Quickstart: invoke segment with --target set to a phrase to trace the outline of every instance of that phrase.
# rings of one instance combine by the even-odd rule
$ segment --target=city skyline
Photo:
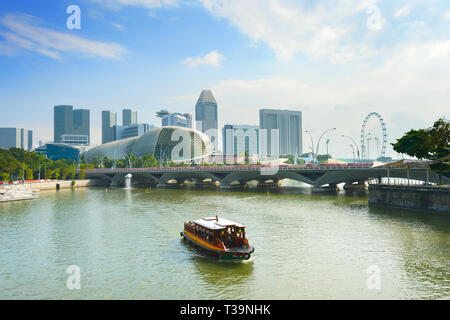
[[[375,111],[383,115],[388,129],[388,142],[392,142],[413,127],[428,127],[439,117],[449,117],[448,94],[445,84],[449,82],[450,69],[450,7],[446,1],[355,1],[309,4],[304,1],[280,1],[260,0],[250,11],[248,2],[203,0],[188,2],[177,1],[145,2],[103,1],[83,0],[78,3],[82,13],[81,30],[68,30],[66,25],[68,1],[50,1],[46,6],[30,1],[4,4],[0,10],[0,67],[4,70],[0,76],[2,103],[0,107],[0,127],[21,127],[33,130],[35,142],[52,140],[52,105],[68,104],[91,110],[91,144],[101,144],[101,110],[118,110],[128,105],[140,113],[141,122],[159,124],[155,112],[166,106],[181,113],[193,113],[198,92],[206,87],[212,90],[219,104],[218,117],[218,130],[227,124],[258,125],[258,109],[286,109],[303,111],[303,128],[312,131],[316,139],[326,128],[337,127],[336,133],[330,135],[330,151],[338,156],[352,156],[347,140],[340,138],[341,133],[358,140],[361,124],[368,113]],[[378,132],[378,124],[372,119],[368,127]],[[254,26],[259,24],[267,26],[263,33]],[[389,143],[386,155],[395,156]],[[304,150],[309,149],[308,141],[304,140]],[[57,38],[61,40],[53,46],[49,44]],[[253,26],[244,21],[256,21]],[[311,21],[310,27],[303,21]],[[189,24],[192,28],[180,28]]]

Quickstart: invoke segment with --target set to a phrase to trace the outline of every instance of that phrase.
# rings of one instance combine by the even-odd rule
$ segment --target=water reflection
[[[449,244],[450,224],[450,216],[441,214],[393,208],[375,207],[370,207],[369,210],[370,217],[385,226],[385,230],[393,237],[398,245],[397,258],[401,260],[404,272],[402,276],[408,279],[405,282],[409,284],[407,290],[405,290],[405,295],[410,296],[418,296],[423,299],[448,299],[450,296],[450,288],[442,290],[441,283],[450,281],[450,248]]]
[[[199,279],[203,282],[210,293],[217,296],[217,298],[226,298],[234,295],[237,297],[244,297],[248,295],[249,281],[250,283],[253,272],[254,264],[252,260],[244,262],[232,262],[218,261],[215,259],[197,254],[193,254],[191,260],[195,267],[195,272]]]

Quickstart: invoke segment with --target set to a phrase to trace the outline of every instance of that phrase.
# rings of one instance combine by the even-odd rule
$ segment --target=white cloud
[[[124,31],[125,29],[126,28],[122,25],[118,23],[112,22],[111,24],[116,30],[120,31]]]
[[[114,10],[118,10],[124,6],[137,6],[149,8],[151,9],[156,8],[173,7],[178,6],[179,2],[178,0],[90,0],[96,2],[105,7]]]
[[[220,66],[220,63],[223,57],[224,56],[217,51],[218,50],[214,50],[209,53],[201,57],[189,57],[185,59],[182,63],[186,64],[193,67],[203,65],[216,66]]]
[[[415,21],[402,23],[401,26],[412,27],[422,27],[428,24],[426,23],[428,22],[421,20],[417,20]]]
[[[362,12],[366,14],[364,10],[378,1],[376,0],[339,0],[318,4],[313,2],[303,3],[293,0],[201,0],[206,9],[216,17],[226,19],[254,42],[262,41],[268,44],[276,53],[279,59],[290,59],[300,51],[316,58],[321,57],[330,57],[332,60],[343,55],[348,57],[355,54],[349,35],[361,28],[361,23],[366,27],[366,22],[357,21],[356,16]]]
[[[446,12],[445,11],[444,18],[446,19],[450,19],[450,10]]]
[[[413,5],[409,4],[402,7],[395,12],[395,17],[397,18],[401,18],[407,16],[411,12],[412,6]]]
[[[122,46],[118,44],[89,40],[82,37],[66,33],[56,31],[38,26],[37,19],[29,15],[8,15],[0,20],[0,24],[7,28],[9,31],[0,31],[0,35],[6,40],[2,46],[9,48],[9,52],[13,51],[17,53],[20,49],[37,53],[56,59],[61,59],[61,53],[70,53],[81,54],[87,56],[120,59],[126,51]]]

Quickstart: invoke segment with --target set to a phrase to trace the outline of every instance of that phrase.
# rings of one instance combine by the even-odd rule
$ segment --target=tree
[[[49,169],[46,170],[46,175],[45,175],[47,179],[52,179],[53,175],[53,170]]]
[[[102,161],[104,168],[112,168],[113,164],[113,160],[112,160],[105,156]]]
[[[32,152],[17,148],[11,148],[7,150],[0,149],[0,174],[4,173],[8,175],[10,180],[13,176],[15,179],[24,177],[26,179],[30,180],[38,176],[41,171],[47,169],[47,178],[51,178],[55,170],[67,171],[71,172],[76,169],[74,160],[62,160],[54,161],[47,159],[45,155],[36,152]],[[41,177],[45,176],[44,172]]]
[[[81,169],[79,175],[79,179],[84,179],[86,175],[86,171],[85,169]]]
[[[326,163],[329,161],[327,160],[331,158],[331,155],[327,154],[325,155],[318,155],[317,157],[317,161],[319,161],[321,163]]]
[[[61,175],[61,171],[60,168],[58,168],[54,170],[53,174],[53,178],[55,179],[59,179]]]
[[[33,180],[34,176],[33,178],[33,170],[30,168],[26,168],[25,172],[26,176],[26,180]]]
[[[61,170],[61,178],[64,180],[68,179],[67,178],[70,174],[70,168],[68,167],[63,167]]]
[[[399,139],[397,139],[397,142],[392,144],[394,150],[399,153],[406,154],[412,157],[418,158],[419,160],[424,159],[435,161],[444,158],[450,154],[450,122],[440,117],[431,128],[415,130],[411,130]],[[440,184],[442,184],[442,174],[450,170],[450,166],[441,161],[430,166],[431,169],[439,172]]]
[[[9,181],[10,175],[7,173],[3,173],[5,172],[1,173],[0,174],[0,181],[7,182]]]
[[[76,165],[71,165],[69,169],[69,178],[73,180],[74,178],[75,180],[76,174]]]

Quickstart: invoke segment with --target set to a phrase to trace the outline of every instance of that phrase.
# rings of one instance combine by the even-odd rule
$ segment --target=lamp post
[[[353,163],[355,163],[355,150],[353,144],[348,145],[352,148],[353,158]]]
[[[316,159],[319,154],[319,148],[320,142],[323,136],[327,133],[331,131],[336,130],[336,128],[331,128],[333,129],[328,129],[323,132],[321,136],[320,136],[316,146]]]
[[[352,143],[353,141],[354,146],[356,146],[357,154],[358,159],[360,160],[360,151],[358,145],[355,140],[351,137],[343,134],[341,134],[341,138],[342,137],[346,138],[351,139]]]
[[[367,160],[370,160],[369,153],[370,149],[369,151],[369,145],[371,133],[370,132],[366,134],[363,139],[364,141],[367,137]]]
[[[314,144],[312,135],[310,131],[306,130],[304,131],[310,135],[311,143],[312,156],[314,160]]]

